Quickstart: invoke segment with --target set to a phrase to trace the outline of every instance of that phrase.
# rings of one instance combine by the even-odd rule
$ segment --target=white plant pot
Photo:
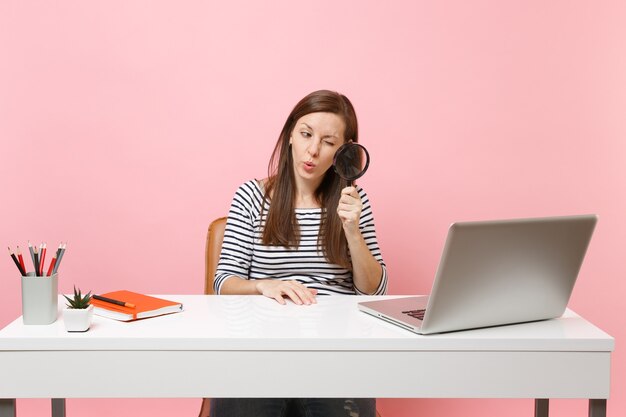
[[[93,316],[93,305],[91,305],[85,309],[74,309],[66,308],[63,312],[63,316],[65,327],[68,332],[84,332],[88,330],[92,322]]]

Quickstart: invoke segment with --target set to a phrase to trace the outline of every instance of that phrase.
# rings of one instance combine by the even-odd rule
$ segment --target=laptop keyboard
[[[423,320],[426,309],[419,309],[418,310],[414,310],[402,311],[402,313],[414,318],[421,320]]]

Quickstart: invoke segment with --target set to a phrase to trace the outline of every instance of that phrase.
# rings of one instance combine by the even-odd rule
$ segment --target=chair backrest
[[[204,294],[214,294],[213,285],[217,265],[219,261],[227,217],[222,217],[216,219],[210,223],[207,233],[205,252],[205,283]]]

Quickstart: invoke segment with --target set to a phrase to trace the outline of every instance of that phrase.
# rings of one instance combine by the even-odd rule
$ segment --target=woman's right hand
[[[309,288],[297,281],[286,281],[270,279],[264,279],[262,280],[256,280],[256,288],[259,293],[267,297],[275,299],[279,303],[284,305],[286,303],[284,298],[286,297],[292,300],[295,304],[302,305],[308,305],[317,303],[315,297],[318,290]]]

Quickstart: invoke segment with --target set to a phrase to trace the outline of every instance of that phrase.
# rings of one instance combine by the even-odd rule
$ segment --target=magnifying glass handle
[[[347,180],[347,187],[352,187],[353,185],[353,180]]]

